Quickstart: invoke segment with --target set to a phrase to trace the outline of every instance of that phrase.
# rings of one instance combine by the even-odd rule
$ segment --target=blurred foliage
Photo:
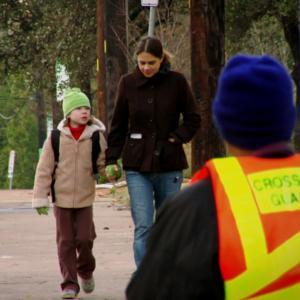
[[[0,112],[5,116],[12,116],[12,119],[0,118],[0,146],[4,145],[0,149],[0,188],[7,187],[7,172],[8,154],[11,149],[17,150],[16,167],[17,176],[14,181],[14,186],[18,188],[31,188],[33,183],[34,171],[36,165],[38,149],[37,142],[37,124],[36,103],[29,101],[37,91],[42,92],[46,99],[46,110],[51,111],[52,102],[56,101],[55,96],[56,85],[55,74],[56,62],[58,58],[67,67],[71,80],[71,86],[81,86],[95,76],[96,38],[96,1],[73,1],[9,0],[0,2],[0,97],[1,105]],[[24,88],[13,86],[17,83],[23,85]],[[18,75],[13,79],[14,74],[22,74]],[[24,156],[26,152],[28,159]],[[28,101],[24,102],[25,97]]]
[[[7,174],[9,153],[12,149],[16,151],[16,156],[14,172],[13,186],[19,188],[31,188],[33,183],[35,167],[38,159],[37,144],[37,125],[35,113],[35,104],[30,97],[28,91],[27,82],[22,74],[8,76],[1,80],[0,91],[0,164],[0,188],[8,188],[9,184]]]
[[[28,106],[24,106],[19,112],[17,117],[13,118],[7,125],[7,148],[12,149],[16,151],[16,156],[13,186],[16,187],[28,188],[32,188],[35,171],[36,164],[38,159],[37,143],[37,127],[36,123],[35,116],[32,112]]]
[[[226,36],[231,40],[237,40],[243,36],[250,28],[253,24],[255,22],[259,20],[266,15],[272,16],[280,20],[286,16],[291,22],[296,22],[298,9],[297,0],[225,0],[226,28]]]
[[[239,52],[260,55],[267,53],[279,59],[291,69],[293,64],[293,60],[290,49],[285,39],[283,30],[280,24],[276,18],[272,16],[266,15],[260,19],[252,24],[245,33],[238,38],[230,39],[225,39],[226,56],[227,58]]]
[[[86,80],[85,75],[89,80],[94,71],[96,51],[96,2],[91,0],[87,1],[76,1],[72,0],[60,1],[22,0],[18,1],[4,1],[0,2],[0,59],[4,61],[6,66],[9,70],[22,70],[27,69],[27,74],[31,79],[31,85],[40,84],[36,80],[36,73],[43,74],[43,79],[44,86],[52,88],[55,83],[53,80],[55,69],[55,65],[57,58],[66,66],[71,76],[71,85],[80,85],[80,80]]]
[[[299,61],[299,43],[298,10],[297,0],[225,0],[226,40],[226,53],[228,57],[238,52],[244,52],[254,54],[259,54],[268,53],[278,58],[292,70],[293,70]],[[290,37],[293,31],[298,28],[298,34],[295,35],[296,39]],[[294,78],[297,84],[297,79]]]

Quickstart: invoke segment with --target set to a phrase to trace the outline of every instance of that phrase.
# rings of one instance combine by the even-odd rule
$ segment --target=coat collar
[[[134,72],[133,71],[134,75],[137,88],[138,87],[140,87],[148,83],[154,83],[158,82],[164,78],[170,71],[170,63],[163,63],[158,73],[153,76],[154,77],[149,78],[145,77],[137,66]]]
[[[139,87],[145,85],[147,82],[148,84],[149,78],[146,78],[139,69],[137,66],[134,72],[135,82],[137,87]]]

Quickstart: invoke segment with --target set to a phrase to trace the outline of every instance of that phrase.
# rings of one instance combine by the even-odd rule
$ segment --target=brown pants
[[[93,242],[96,237],[95,229],[93,219],[93,206],[76,209],[55,207],[54,205],[54,212],[56,219],[56,239],[58,251],[58,255],[61,273],[63,277],[63,281],[61,284],[61,289],[69,288],[76,289],[79,293],[80,288],[78,282],[77,274],[84,279],[89,279],[92,275],[96,265],[95,263],[95,259],[92,252]]]

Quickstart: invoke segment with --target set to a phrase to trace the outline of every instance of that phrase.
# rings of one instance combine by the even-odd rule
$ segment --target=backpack
[[[55,192],[54,187],[55,181],[54,177],[56,169],[58,164],[59,158],[60,134],[60,130],[57,129],[53,129],[51,132],[51,142],[54,154],[54,162],[55,160],[54,169],[52,175],[51,190],[52,202],[55,202]],[[100,137],[100,131],[99,130],[95,131],[94,131],[91,137],[92,141],[92,149],[91,156],[93,173],[95,177],[96,178],[98,174],[97,161],[99,155],[101,151],[101,148],[99,143]]]

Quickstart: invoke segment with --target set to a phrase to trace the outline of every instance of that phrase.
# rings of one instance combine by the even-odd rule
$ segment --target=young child
[[[59,141],[59,159],[55,167],[55,157],[50,135],[46,141],[36,170],[32,208],[36,208],[39,214],[47,214],[49,205],[48,195],[50,194],[52,179],[55,178],[54,192],[55,191],[54,213],[56,220],[56,237],[59,262],[63,281],[61,285],[63,299],[75,299],[80,291],[77,275],[81,278],[81,287],[87,293],[91,293],[95,286],[93,275],[95,268],[95,259],[92,252],[93,242],[96,236],[93,218],[93,204],[95,196],[95,179],[93,175],[92,160],[92,136],[95,131],[99,131],[100,153],[97,160],[97,167],[100,172],[103,168],[106,144],[103,134],[105,127],[102,123],[91,115],[89,98],[77,88],[72,88],[65,93],[63,103],[64,120],[59,123],[58,128],[60,132]]]

